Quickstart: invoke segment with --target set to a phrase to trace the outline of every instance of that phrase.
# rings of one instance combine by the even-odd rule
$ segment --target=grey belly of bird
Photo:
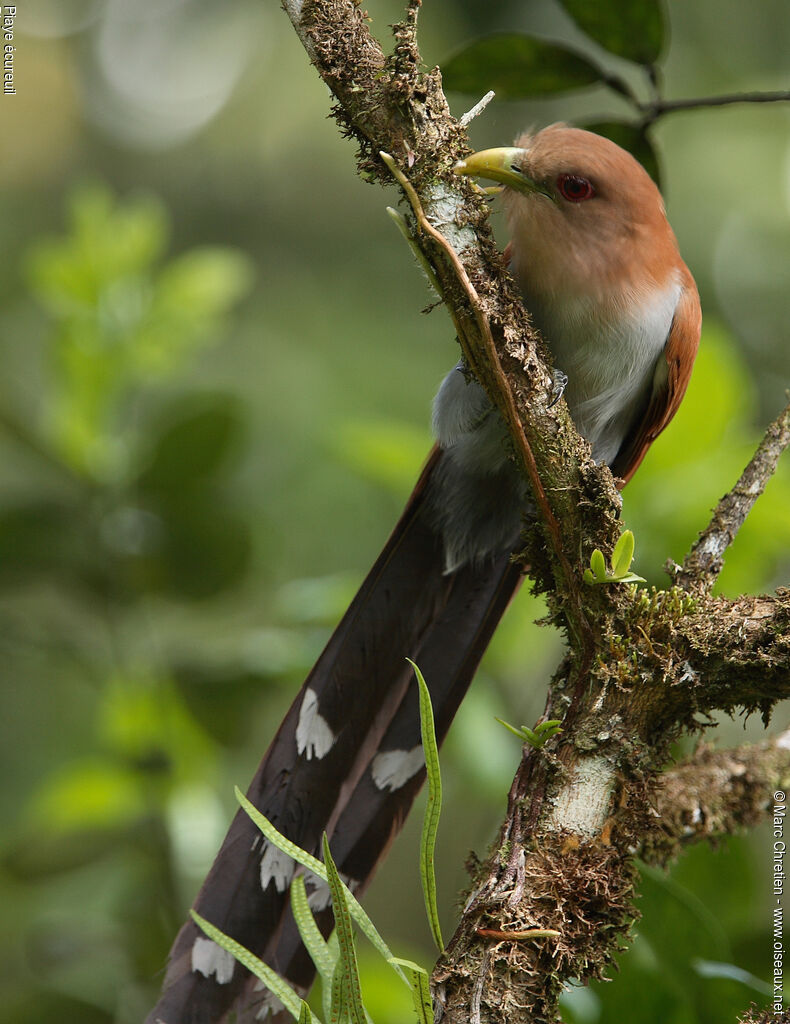
[[[435,473],[428,502],[429,514],[444,540],[445,554],[445,571],[449,573],[468,563],[477,563],[515,548],[524,516],[531,510],[528,491],[510,456],[508,433],[498,413],[494,410],[480,385],[468,377],[460,363],[445,378],[434,401],[433,427],[436,438],[444,453]]]

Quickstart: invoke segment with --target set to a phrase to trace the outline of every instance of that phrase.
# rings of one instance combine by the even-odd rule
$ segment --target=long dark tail
[[[249,788],[247,796],[292,841],[317,855],[325,829],[340,871],[356,891],[364,889],[400,827],[424,779],[417,695],[408,656],[420,666],[431,689],[438,739],[443,739],[497,624],[522,577],[508,553],[444,576],[444,546],[430,515],[432,480],[443,453],[434,450],[395,530],[286,715]],[[245,813],[239,810],[193,906],[204,917],[266,961],[301,991],[309,987],[314,973],[290,913],[287,897],[294,863],[265,841]],[[209,941],[191,920],[182,926],[171,951],[162,994],[146,1024],[215,1024],[230,1019],[241,1022],[270,1018],[283,1021],[265,990],[256,990],[249,973]],[[308,895],[323,931],[331,929],[328,891],[308,877]]]

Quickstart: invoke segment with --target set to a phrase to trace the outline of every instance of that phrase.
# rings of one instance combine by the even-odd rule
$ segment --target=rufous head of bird
[[[667,221],[662,197],[649,175],[633,156],[606,138],[558,122],[534,134],[523,134],[512,147],[480,151],[455,165],[456,173],[490,179],[504,184],[503,198],[512,240],[510,251],[511,267],[515,277],[544,293],[564,289],[571,293],[595,296],[612,289],[641,290],[654,284],[662,285],[680,260],[675,239]]]

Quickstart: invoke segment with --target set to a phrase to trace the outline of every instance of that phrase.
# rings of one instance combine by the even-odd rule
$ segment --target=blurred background
[[[420,314],[432,296],[383,208],[398,199],[356,178],[353,149],[328,118],[329,98],[277,4],[243,0],[217,5],[198,0],[39,0],[19,7],[14,26],[16,96],[0,95],[0,347],[0,655],[2,659],[0,901],[0,1019],[17,1024],[139,1022],[155,1000],[168,947],[234,813],[233,784],[245,787],[287,705],[396,520],[428,450],[430,397],[459,354],[444,310]],[[701,291],[706,320],[700,357],[684,406],[625,493],[624,521],[636,532],[636,571],[663,587],[665,559],[680,559],[786,399],[790,245],[790,106],[774,104],[671,114],[653,130],[671,220]],[[768,995],[770,834],[758,832],[690,852],[667,874],[645,870],[636,939],[613,982],[570,992],[564,1016],[576,1024],[630,1019],[637,1004],[641,1024],[718,1024]],[[443,751],[446,807],[439,839],[438,877],[445,935],[451,933],[469,850],[483,855],[499,820],[520,749],[493,719],[532,723],[542,711],[545,682],[562,652],[561,637],[534,624],[544,607],[523,589],[500,629]],[[782,0],[670,0],[671,37],[660,58],[668,98],[787,88],[790,71],[790,7]],[[566,42],[608,64],[646,96],[637,68],[596,48],[552,0],[443,0],[421,13],[423,58],[431,67],[486,32],[519,30]],[[730,552],[720,586],[726,594],[767,590],[790,580],[790,463],[786,460]],[[420,804],[365,900],[369,911],[398,955],[433,962],[416,864]],[[628,109],[612,92],[596,86],[544,100],[493,103],[470,129],[475,147],[507,144],[527,125],[621,117]],[[409,1002],[364,949],[365,995],[377,1024],[406,1020]],[[724,719],[706,738],[724,746],[761,738],[761,722]],[[372,28],[385,43],[400,6],[372,0]],[[449,94],[458,116],[480,96]]]

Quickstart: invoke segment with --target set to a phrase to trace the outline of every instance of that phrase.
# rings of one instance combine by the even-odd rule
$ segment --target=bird
[[[247,791],[248,798],[291,840],[316,855],[325,831],[340,873],[357,896],[364,890],[400,828],[425,775],[415,681],[407,657],[419,665],[430,687],[438,741],[444,738],[496,627],[525,573],[514,557],[531,503],[529,488],[515,468],[503,420],[462,361],[445,376],[432,406],[435,444],[397,525],[286,715]],[[577,429],[590,444],[593,459],[609,466],[621,488],[631,479],[654,440],[672,419],[687,389],[699,343],[702,313],[694,279],[683,261],[658,188],[636,159],[609,139],[560,122],[519,137],[513,146],[474,153],[454,166],[457,174],[499,182],[510,239],[504,254],[534,323],[546,340],[556,368],[567,376],[565,399]],[[264,839],[243,811],[238,812],[194,904],[194,910],[271,965],[302,994],[310,987],[314,971],[287,905],[295,863]],[[171,951],[161,995],[146,1024],[210,1024],[264,1020],[280,1024],[292,1018],[252,976],[189,920],[181,929]],[[333,927],[328,887],[307,872],[308,900],[324,933]]]

